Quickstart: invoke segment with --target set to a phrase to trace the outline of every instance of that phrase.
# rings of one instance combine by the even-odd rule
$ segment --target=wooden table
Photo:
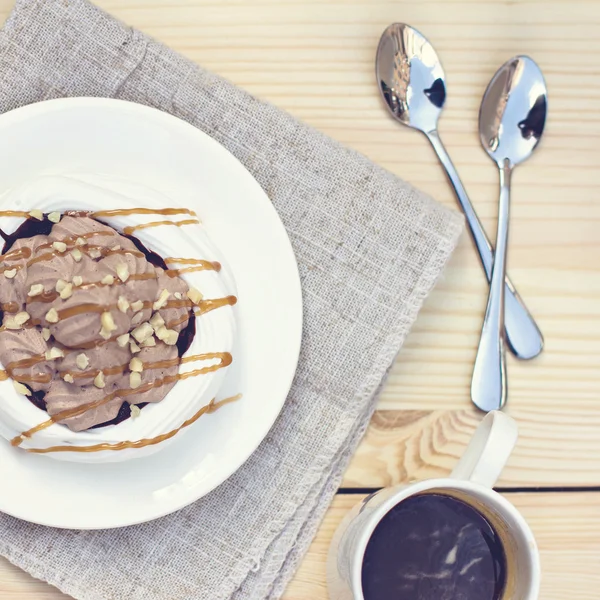
[[[508,410],[520,423],[521,438],[499,485],[534,527],[543,559],[543,600],[596,599],[600,596],[600,225],[600,199],[596,184],[600,152],[600,86],[598,82],[600,6],[595,0],[393,0],[98,0],[97,4],[195,60],[366,155],[451,207],[456,202],[430,147],[420,135],[392,123],[379,100],[373,73],[374,54],[379,36],[387,24],[403,20],[421,29],[432,41],[443,60],[448,82],[448,102],[439,129],[482,220],[493,238],[497,206],[497,170],[480,147],[476,130],[479,101],[489,79],[500,64],[516,53],[528,53],[540,63],[548,81],[550,114],[544,141],[537,154],[514,174],[509,272],[546,335],[546,352],[533,362],[519,363],[509,358],[510,392]],[[448,473],[481,418],[469,401],[470,376],[486,299],[486,283],[469,237],[465,235],[442,280],[427,302],[392,371],[371,426],[345,476],[344,483],[300,569],[285,596],[285,600],[325,600],[324,563],[330,536],[347,509],[374,488]],[[31,598],[57,600],[66,596],[0,560],[0,600]],[[0,0],[0,17],[3,21],[15,0]]]

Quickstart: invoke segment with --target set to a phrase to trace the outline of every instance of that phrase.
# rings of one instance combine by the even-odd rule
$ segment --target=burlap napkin
[[[461,229],[461,217],[427,198],[396,177],[270,105],[261,102],[139,32],[123,25],[84,0],[20,0],[0,36],[0,112],[29,103],[62,96],[99,96],[116,97],[150,105],[185,119],[223,144],[248,168],[270,196],[286,227],[295,250],[303,285],[305,322],[303,346],[297,375],[281,417],[255,454],[234,476],[205,498],[171,516],[143,525],[101,532],[64,531],[32,525],[0,513],[0,553],[20,567],[79,599],[148,599],[254,599],[279,598],[311,540],[372,413],[376,395],[419,310],[454,247]]]

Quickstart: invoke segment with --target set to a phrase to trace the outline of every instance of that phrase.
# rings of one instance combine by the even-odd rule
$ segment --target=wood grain
[[[378,97],[373,74],[374,51],[380,34],[389,23],[401,20],[416,26],[431,39],[443,60],[448,82],[448,101],[439,129],[484,224],[493,239],[497,206],[497,176],[494,166],[480,148],[477,133],[477,113],[482,92],[495,69],[513,54],[528,53],[540,63],[548,80],[550,113],[544,140],[534,158],[514,172],[509,272],[546,336],[544,355],[528,364],[509,359],[509,412],[518,419],[522,436],[500,484],[506,486],[600,486],[600,246],[600,206],[596,183],[600,152],[600,86],[598,82],[600,4],[594,0],[173,0],[97,0],[97,4],[212,70],[359,151],[451,207],[456,203],[431,150],[420,134],[398,126],[388,118]],[[427,302],[390,375],[373,422],[345,477],[345,487],[379,486],[448,473],[481,418],[469,401],[470,376],[486,299],[486,284],[469,237],[465,235],[441,281]],[[510,495],[531,522],[540,543],[544,568],[543,599],[597,598],[600,585],[597,567],[600,533],[599,497],[594,494],[532,494]],[[287,596],[286,600],[324,600],[324,559],[331,532],[357,496],[338,496]],[[57,600],[64,596],[0,560],[0,600],[34,598]],[[15,0],[0,0],[0,20],[4,19]]]
[[[597,600],[600,587],[600,573],[597,568],[600,545],[600,493],[524,493],[506,495],[514,503],[530,523],[539,546],[543,572],[541,600],[564,600],[571,597],[580,600]],[[325,564],[331,538],[340,521],[349,509],[364,496],[351,494],[337,496],[303,562],[282,600],[327,600],[325,577]],[[0,600],[22,600],[33,598],[40,600],[67,600],[67,597],[54,588],[36,580],[0,557]]]

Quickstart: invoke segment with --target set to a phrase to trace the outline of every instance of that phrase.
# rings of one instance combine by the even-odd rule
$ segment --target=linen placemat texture
[[[417,191],[393,175],[272,106],[262,102],[141,33],[122,24],[85,0],[20,0],[0,35],[0,111],[4,112],[29,103],[64,96],[116,97],[152,106],[186,120],[220,142],[242,162],[267,192],[287,229],[298,260],[304,295],[303,343],[297,374],[283,411],[267,438],[238,472],[208,496],[172,515],[144,525],[99,532],[66,531],[32,525],[0,513],[0,553],[18,566],[74,596],[84,600],[277,599],[292,576],[340,482],[342,474],[371,417],[376,395],[420,308],[454,248],[462,227],[462,218]]]

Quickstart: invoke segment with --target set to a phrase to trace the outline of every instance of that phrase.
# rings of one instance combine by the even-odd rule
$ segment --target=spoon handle
[[[471,383],[471,398],[476,406],[486,412],[502,408],[506,400],[507,386],[504,344],[504,321],[506,262],[509,222],[509,197],[511,168],[507,162],[500,168],[500,192],[496,249],[486,310]]]
[[[506,277],[505,321],[506,335],[509,348],[517,358],[525,360],[534,358],[541,353],[544,343],[541,332],[509,278]],[[445,171],[465,215],[488,281],[491,282],[492,270],[494,259],[494,251],[472,204],[469,199],[456,170],[438,134],[437,129],[426,133]]]

